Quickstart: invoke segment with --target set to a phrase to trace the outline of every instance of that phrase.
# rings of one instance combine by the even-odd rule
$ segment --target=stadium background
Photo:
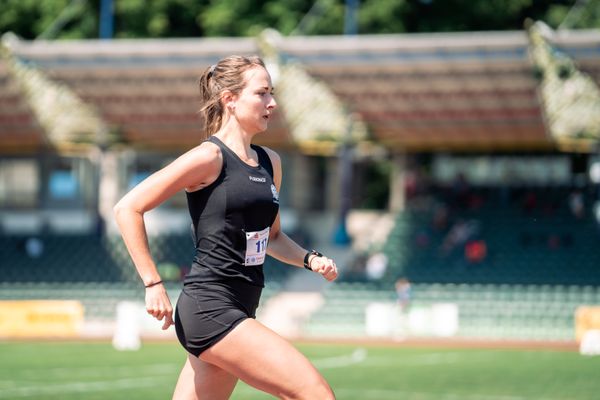
[[[151,349],[157,339],[173,341],[173,332],[163,334],[139,309],[144,292],[112,221],[112,206],[131,186],[197,143],[201,135],[196,84],[199,72],[227,54],[262,54],[272,74],[280,107],[276,119],[257,142],[274,148],[282,157],[284,176],[281,205],[284,229],[303,244],[335,256],[342,277],[332,285],[270,259],[266,265],[267,285],[258,318],[291,339],[327,343],[324,365],[340,363],[350,369],[369,359],[363,346],[431,345],[576,349],[583,331],[576,331],[576,310],[600,305],[597,201],[599,196],[598,112],[599,31],[573,28],[584,21],[593,28],[597,2],[555,2],[563,8],[561,29],[554,31],[539,22],[526,25],[522,14],[517,26],[494,21],[489,29],[478,25],[430,28],[390,29],[367,34],[356,28],[363,11],[373,9],[372,3],[318,1],[307,8],[294,33],[266,29],[241,37],[216,37],[54,40],[46,29],[41,38],[26,31],[3,35],[0,69],[0,298],[3,302],[1,323],[5,364],[4,397],[69,398],[65,392],[24,390],[18,373],[12,377],[7,371],[23,356],[20,339],[29,339],[25,347],[49,338],[94,339],[107,342],[120,335],[142,337],[144,363],[152,365],[162,352]],[[185,199],[181,195],[147,215],[150,245],[174,301],[192,252]],[[391,382],[385,391],[362,395],[356,398],[394,398],[396,392],[417,398],[444,398],[445,385],[429,395]],[[412,283],[410,307],[401,312],[396,302],[395,283],[402,276]],[[347,13],[343,29],[320,32],[318,22],[340,8]],[[476,399],[502,395],[485,385],[457,390]],[[121,303],[135,308],[124,320],[140,319],[132,325],[118,323],[117,306]],[[456,354],[442,355],[436,350],[431,364],[450,365]],[[585,398],[599,388],[577,381],[583,392],[572,398]],[[88,5],[99,10],[100,35],[107,34],[100,3]],[[367,268],[369,257],[382,254],[387,262]],[[60,300],[68,303],[26,303],[19,300]],[[88,385],[85,399],[104,392]],[[42,355],[65,343],[38,347]],[[520,393],[514,398],[554,398],[549,394],[533,397]],[[337,342],[357,344],[338,352]],[[63,24],[66,32],[83,16]],[[67,8],[84,2],[56,2]],[[436,2],[421,1],[418,5],[436,7]]]

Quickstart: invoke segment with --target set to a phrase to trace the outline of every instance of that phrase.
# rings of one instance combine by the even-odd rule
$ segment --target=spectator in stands
[[[28,237],[24,244],[25,251],[29,258],[37,259],[43,256],[44,250],[44,243],[40,238],[36,237]]]
[[[397,304],[399,307],[401,312],[406,312],[409,308],[412,296],[412,288],[410,283],[408,279],[402,277],[396,281],[395,285],[396,299]]]
[[[454,208],[463,209],[467,207],[470,195],[470,186],[463,172],[459,172],[456,176],[452,184],[452,195]]]
[[[575,190],[570,193],[568,201],[570,210],[574,217],[578,219],[582,219],[585,215],[585,211],[584,198],[582,192],[579,190]]]
[[[444,254],[450,254],[455,248],[463,246],[469,240],[479,234],[480,230],[480,225],[478,221],[472,220],[464,221],[466,220],[459,219],[452,227],[444,239],[442,245],[442,250]]]
[[[558,234],[552,233],[548,235],[547,244],[548,249],[552,250],[556,250],[560,248],[561,246],[561,242],[560,237]]]
[[[445,231],[447,228],[449,220],[449,213],[448,208],[445,203],[440,203],[435,205],[433,213],[432,222],[432,226],[435,231],[440,232]]]
[[[361,251],[354,254],[351,258],[352,262],[347,265],[344,271],[343,280],[349,282],[363,282],[366,278],[366,264],[368,257],[368,253]]]
[[[96,236],[100,239],[103,238],[106,230],[106,224],[103,216],[99,213],[97,213],[96,218],[95,228],[95,232]]]
[[[487,254],[487,245],[484,239],[477,239],[468,241],[465,246],[465,257],[467,261],[471,264],[478,264],[486,260]]]
[[[281,337],[254,319],[264,280],[262,266],[266,253],[286,263],[314,271],[330,281],[337,278],[337,268],[332,260],[315,251],[306,251],[280,230],[279,207],[279,189],[282,175],[280,158],[274,151],[250,144],[255,135],[265,130],[276,106],[271,79],[261,59],[256,57],[231,56],[206,69],[200,79],[200,90],[205,120],[206,140],[142,182],[123,197],[115,207],[116,219],[127,247],[146,289],[146,308],[148,313],[164,322],[163,330],[175,323],[178,338],[189,354],[175,389],[174,399],[228,399],[239,379],[276,397],[299,399],[335,399],[328,384],[307,358]],[[144,223],[144,213],[154,208],[181,190],[185,190],[191,215],[196,254],[179,299],[174,320],[172,306],[149,250]]]
[[[415,237],[415,244],[416,244],[418,248],[423,249],[428,248],[430,244],[431,241],[429,232],[425,229],[423,229],[419,231]]]
[[[536,193],[532,190],[528,190],[525,194],[522,204],[522,208],[524,212],[524,213],[529,214],[533,213],[536,209],[538,205],[538,202]]]
[[[387,268],[388,262],[388,257],[382,252],[379,251],[374,253],[367,259],[366,266],[366,276],[368,280],[373,281],[379,281],[385,274]]]
[[[599,231],[600,233],[600,200],[599,200],[595,202],[593,208],[594,217]]]

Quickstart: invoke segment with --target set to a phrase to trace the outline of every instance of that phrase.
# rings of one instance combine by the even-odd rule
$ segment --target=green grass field
[[[340,400],[386,400],[391,399],[414,400],[595,400],[600,398],[600,357],[584,357],[575,352],[544,350],[513,350],[422,348],[303,344],[298,346],[326,376]],[[115,351],[109,343],[17,342],[0,342],[0,399],[72,400],[79,399],[121,399],[134,400],[169,399],[185,356],[178,343],[146,343],[140,351],[124,352]],[[231,399],[238,400],[270,399],[271,397],[258,392],[240,382]]]

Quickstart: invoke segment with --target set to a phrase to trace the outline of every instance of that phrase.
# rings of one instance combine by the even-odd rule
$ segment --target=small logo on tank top
[[[254,182],[264,183],[266,182],[266,178],[264,177],[259,177],[249,176],[249,179]]]

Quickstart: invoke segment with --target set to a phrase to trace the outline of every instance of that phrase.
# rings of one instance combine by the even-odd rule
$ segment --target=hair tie
[[[216,66],[216,64],[213,64],[212,66],[211,64],[208,75],[209,77],[212,76],[215,70]]]

